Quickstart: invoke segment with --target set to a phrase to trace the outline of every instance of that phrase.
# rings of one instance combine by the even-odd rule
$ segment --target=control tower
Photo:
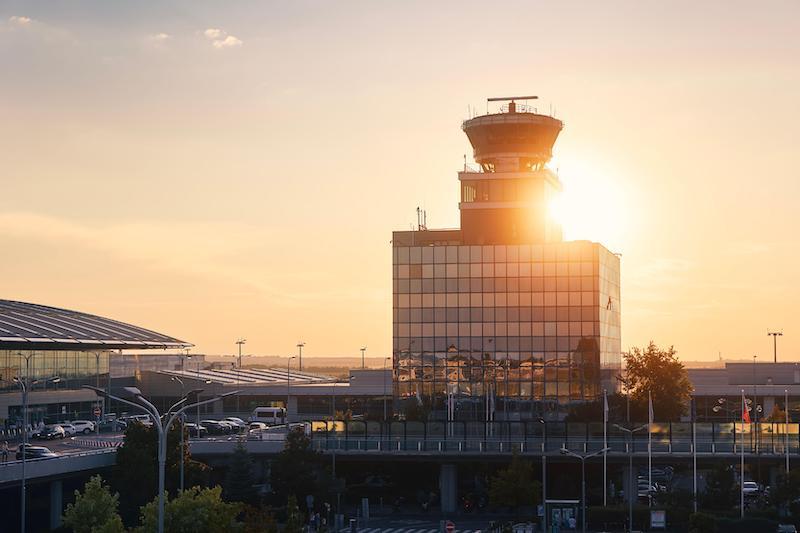
[[[507,102],[498,113],[483,115],[465,121],[462,126],[473,148],[474,159],[481,166],[481,171],[471,171],[466,167],[459,175],[461,186],[461,200],[459,206],[461,217],[462,243],[467,244],[504,244],[556,242],[562,240],[561,226],[548,215],[548,204],[561,190],[561,184],[556,174],[545,166],[552,156],[552,148],[563,124],[553,117],[536,113],[529,107],[516,102],[538,98],[534,96],[514,97],[490,98],[488,102]]]

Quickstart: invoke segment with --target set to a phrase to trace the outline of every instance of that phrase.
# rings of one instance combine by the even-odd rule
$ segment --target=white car
[[[247,428],[247,424],[241,419],[237,417],[227,417],[222,420],[222,422],[226,422],[231,425],[235,427],[236,430],[243,430]]]
[[[75,436],[78,432],[77,428],[73,425],[69,423],[60,423],[62,424],[58,424],[63,428],[65,435],[65,437],[70,437]]]
[[[746,495],[757,495],[760,491],[760,487],[756,482],[752,481],[746,481],[743,483],[742,492]]]
[[[248,426],[250,431],[255,431],[253,430],[260,431],[266,430],[270,427],[268,425],[262,422],[250,422],[249,426]]]
[[[94,422],[86,420],[77,420],[69,423],[75,428],[78,433],[88,434],[96,431],[96,426]]]

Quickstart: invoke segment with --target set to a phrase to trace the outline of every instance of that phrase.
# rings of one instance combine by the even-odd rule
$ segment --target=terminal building
[[[164,354],[163,350],[189,348],[189,343],[146,329],[99,316],[63,309],[15,301],[0,300],[0,428],[20,425],[22,421],[23,400],[19,379],[28,384],[28,419],[30,423],[61,421],[71,419],[94,419],[93,413],[96,406],[105,411],[94,392],[82,389],[82,385],[91,385],[109,389],[134,384],[142,370],[169,367],[177,364],[180,355]],[[156,357],[139,354],[123,354],[121,350],[152,351],[162,356]]]
[[[598,399],[603,389],[616,390],[612,374],[619,372],[621,360],[620,327],[620,258],[596,242],[563,240],[560,224],[550,216],[548,206],[561,190],[560,178],[547,165],[563,122],[516,102],[530,97],[497,99],[509,102],[496,112],[468,119],[461,125],[473,148],[477,169],[466,166],[458,173],[461,229],[430,229],[420,223],[416,230],[393,232],[393,378],[396,398],[417,403],[435,415],[480,420],[516,420],[555,416],[568,404]]]

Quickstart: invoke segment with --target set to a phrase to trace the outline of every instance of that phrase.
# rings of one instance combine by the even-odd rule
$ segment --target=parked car
[[[96,426],[95,422],[90,421],[86,420],[77,420],[71,422],[71,425],[75,427],[76,432],[86,434],[92,433],[96,430]]]
[[[62,427],[65,433],[65,437],[70,437],[74,436],[78,433],[77,428],[73,425],[69,423],[60,423],[59,425]]]
[[[761,489],[757,482],[751,481],[744,481],[742,488],[742,491],[746,497],[749,496],[757,496],[761,491]]]
[[[209,435],[219,435],[230,434],[232,431],[232,426],[216,420],[203,420],[199,423],[207,429]]]
[[[247,428],[247,424],[241,419],[237,417],[227,417],[221,421],[226,422],[232,424],[238,431],[242,431]]]
[[[47,448],[42,446],[20,445],[21,451],[18,447],[16,454],[16,460],[22,460],[24,451],[25,459],[40,459],[44,458],[57,457],[58,455]]]
[[[261,422],[250,422],[249,426],[248,427],[250,431],[261,431],[266,430],[270,427],[265,423]]]
[[[777,528],[777,533],[797,533],[797,528],[792,524],[779,524]]]
[[[35,437],[42,439],[50,440],[57,439],[63,439],[66,435],[65,429],[59,425],[45,425],[39,432],[34,434]]]
[[[187,431],[189,436],[199,437],[203,437],[207,435],[208,431],[206,427],[193,423],[186,423],[184,426]]]

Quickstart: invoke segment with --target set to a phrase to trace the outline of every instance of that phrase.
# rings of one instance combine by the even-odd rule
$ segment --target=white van
[[[286,423],[286,410],[281,407],[258,407],[253,410],[249,422],[261,422],[270,425],[280,425]]]

